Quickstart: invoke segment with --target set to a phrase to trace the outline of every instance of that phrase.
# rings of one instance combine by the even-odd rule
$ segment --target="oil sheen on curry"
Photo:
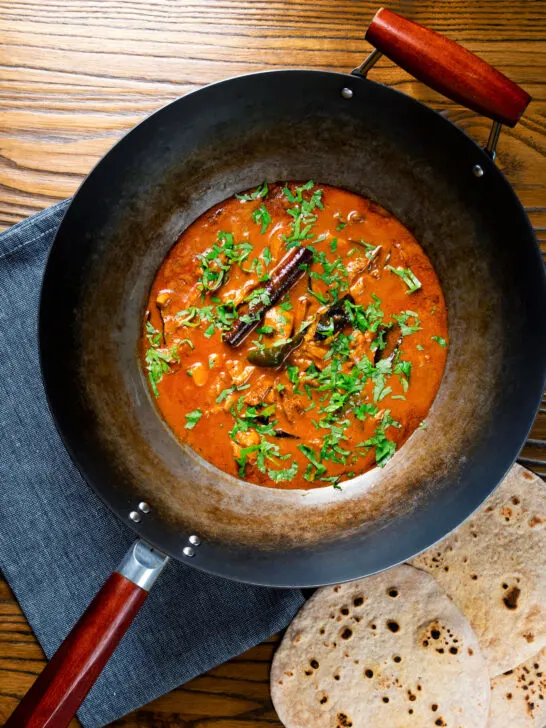
[[[410,232],[381,206],[347,191],[311,182],[266,185],[226,200],[203,215],[184,232],[161,266],[151,289],[142,335],[142,359],[159,412],[178,438],[219,469],[257,485],[285,488],[342,487],[343,482],[376,466],[384,466],[418,426],[426,427],[426,416],[439,387],[447,354],[447,316],[441,287],[429,259]]]

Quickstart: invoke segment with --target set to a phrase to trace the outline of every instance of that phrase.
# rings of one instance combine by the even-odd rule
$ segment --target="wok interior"
[[[474,144],[441,118],[403,96],[377,84],[328,73],[296,72],[253,76],[214,86],[181,100],[150,118],[117,146],[88,179],[66,216],[49,267],[64,258],[62,281],[46,277],[42,317],[50,344],[42,342],[45,381],[60,427],[89,479],[118,508],[144,500],[152,505],[147,534],[153,541],[168,533],[168,549],[178,554],[191,531],[208,543],[221,545],[235,563],[239,553],[259,553],[263,565],[271,552],[322,553],[325,572],[350,546],[353,556],[360,549],[360,574],[409,556],[446,533],[474,509],[494,487],[516,455],[534,404],[533,384],[522,380],[527,346],[533,347],[533,325],[538,325],[532,291],[533,242],[523,214],[505,182]],[[155,272],[180,233],[203,212],[226,197],[266,180],[309,180],[341,187],[379,202],[412,231],[431,259],[442,284],[448,308],[450,348],[445,374],[424,430],[418,430],[383,470],[377,468],[343,485],[342,493],[330,487],[308,491],[283,491],[246,484],[217,470],[175,440],[151,402],[135,353],[146,299]],[[48,326],[48,287],[65,285],[55,325],[63,329],[68,344]],[[54,344],[62,349],[60,372],[48,364]],[[353,100],[342,99],[339,89],[348,84],[355,90]],[[487,171],[481,180],[472,175],[472,165],[479,162]]]

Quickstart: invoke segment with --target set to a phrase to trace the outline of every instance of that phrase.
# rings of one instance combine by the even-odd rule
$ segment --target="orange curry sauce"
[[[205,213],[184,232],[163,263],[152,285],[142,335],[142,359],[159,412],[178,438],[219,469],[258,485],[286,488],[335,486],[377,465],[383,466],[424,420],[439,387],[447,354],[447,317],[442,290],[431,263],[410,232],[388,212],[375,203],[343,190],[310,182],[266,185],[225,201]],[[269,301],[264,292],[269,276],[281,259],[302,244],[312,249],[312,260],[289,291],[261,317],[253,331],[235,348],[223,339],[258,297],[266,308]]]

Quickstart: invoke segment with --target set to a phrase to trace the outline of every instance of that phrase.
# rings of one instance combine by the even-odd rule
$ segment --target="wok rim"
[[[85,191],[85,186],[88,181],[114,150],[136,131],[172,107],[195,95],[209,92],[215,88],[258,76],[265,77],[287,75],[333,76],[345,82],[373,84],[402,99],[424,114],[433,115],[472,145],[477,153],[477,161],[481,160],[488,174],[495,173],[507,191],[526,229],[525,234],[535,241],[534,254],[541,270],[542,292],[537,289],[536,295],[546,301],[546,275],[534,231],[521,202],[506,177],[477,142],[453,122],[424,103],[388,85],[362,77],[336,71],[294,68],[261,71],[229,77],[196,89],[163,105],[125,133],[97,162],[79,186],[66,209],[48,254],[40,288],[38,326],[40,372],[48,406],[57,430],[64,446],[86,483],[115,516],[128,526],[136,535],[176,560],[206,573],[239,582],[261,586],[288,588],[315,587],[339,583],[371,575],[399,564],[426,550],[450,534],[472,515],[495,490],[513,465],[533,426],[540,404],[546,378],[546,358],[542,363],[542,391],[537,393],[534,406],[520,426],[526,436],[512,448],[501,478],[493,486],[466,515],[461,521],[457,515],[450,529],[430,542],[424,533],[419,540],[428,542],[414,553],[378,569],[337,579],[329,577],[326,581],[294,584],[288,580],[282,582],[268,578],[256,580],[247,578],[202,564],[196,559],[183,559],[180,553],[168,548],[155,535],[162,521],[156,521],[154,525],[145,519],[138,524],[131,521],[119,506],[107,497],[106,488],[100,488],[86,472],[71,443],[75,440],[61,425],[57,416],[53,393],[45,373],[43,340],[45,330],[43,302],[48,279],[52,274],[52,256],[67,216],[74,203]]]

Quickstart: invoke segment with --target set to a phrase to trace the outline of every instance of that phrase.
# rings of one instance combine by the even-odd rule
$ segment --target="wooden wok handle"
[[[131,548],[118,569],[108,579],[6,723],[4,728],[65,728],[70,722],[147,597],[149,589],[167,562],[167,558],[141,541],[137,541]]]
[[[498,122],[514,127],[532,98],[523,89],[477,56],[451,40],[383,7],[375,15],[366,33],[366,39],[379,51],[416,78],[452,100]]]

